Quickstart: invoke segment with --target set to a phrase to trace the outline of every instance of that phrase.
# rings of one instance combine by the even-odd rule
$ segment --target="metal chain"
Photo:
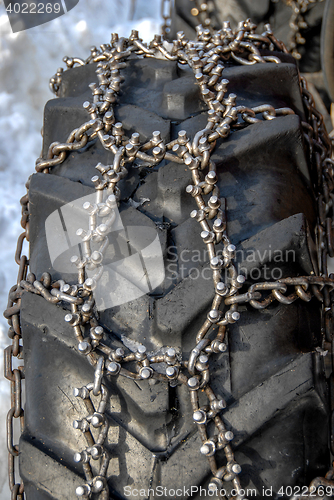
[[[13,441],[14,419],[19,419],[21,432],[23,432],[24,424],[24,411],[22,407],[22,382],[25,378],[24,367],[25,366],[21,365],[13,369],[13,358],[23,360],[22,334],[20,320],[20,312],[22,289],[20,285],[21,281],[25,280],[29,262],[26,256],[22,253],[24,240],[29,241],[29,206],[28,199],[29,179],[26,184],[27,194],[21,198],[20,202],[22,207],[21,225],[24,230],[18,239],[15,257],[15,261],[19,266],[17,282],[9,291],[8,303],[4,315],[9,324],[8,336],[12,340],[12,344],[4,349],[4,377],[11,382],[11,407],[7,415],[7,437],[8,463],[9,485],[12,499],[23,500],[24,496],[24,487],[23,483],[16,483],[15,475],[17,474],[16,463],[18,462],[19,448]]]
[[[216,207],[214,214],[210,203],[219,201],[219,193],[212,188],[217,179],[214,165],[210,164],[209,155],[204,163],[210,170],[202,183],[198,168],[194,162],[200,156],[192,157],[191,153],[199,154],[210,150],[210,143],[218,138],[227,136],[231,127],[239,112],[246,122],[251,123],[258,120],[254,116],[255,109],[248,110],[234,106],[236,97],[231,95],[224,99],[224,93],[219,100],[213,90],[226,92],[227,82],[223,82],[224,88],[208,88],[210,84],[216,86],[222,71],[215,71],[215,80],[209,82],[209,77],[205,78],[207,72],[212,79],[215,64],[206,64],[217,62],[207,60],[203,63],[197,52],[192,54],[190,66],[194,69],[196,79],[201,87],[202,95],[213,112],[209,117],[214,119],[209,121],[207,127],[196,135],[192,145],[183,131],[179,137],[178,144],[174,144],[172,150],[182,157],[193,173],[194,185],[187,188],[188,192],[193,195],[198,205],[199,211],[193,211],[191,215],[200,222],[203,230],[201,234],[208,247],[216,290],[216,295],[207,320],[198,333],[196,339],[197,344],[191,354],[189,361],[182,364],[175,364],[176,349],[170,348],[167,354],[157,359],[148,358],[144,346],[137,353],[138,361],[149,360],[149,365],[138,365],[139,378],[149,378],[156,375],[151,366],[155,362],[165,362],[168,367],[165,375],[187,384],[191,391],[191,397],[194,413],[194,419],[198,426],[203,443],[201,453],[207,455],[214,477],[210,483],[211,487],[220,487],[223,480],[233,479],[234,485],[238,491],[238,480],[236,475],[240,470],[240,466],[235,463],[232,451],[225,439],[234,437],[224,428],[218,412],[227,405],[223,400],[217,400],[209,385],[208,359],[211,354],[225,350],[224,337],[227,324],[237,321],[240,315],[237,309],[238,303],[249,302],[253,307],[264,308],[276,299],[285,304],[291,303],[298,298],[308,301],[312,298],[307,289],[310,284],[319,298],[318,284],[322,288],[327,284],[332,291],[333,285],[332,280],[318,277],[292,278],[278,282],[253,285],[245,294],[239,295],[238,290],[242,285],[244,277],[238,276],[231,260],[235,249],[227,237],[224,213]],[[247,59],[233,50],[228,54],[241,64],[264,62],[257,50],[247,48],[250,52]],[[209,414],[198,408],[197,389],[205,387],[209,400]],[[227,465],[219,470],[213,458],[215,451],[220,447],[224,447],[227,459]],[[211,440],[206,436],[205,424],[208,418],[214,419],[218,432]],[[232,277],[230,290],[220,279],[220,269],[227,267]],[[214,323],[219,327],[219,333],[212,343],[204,338]],[[224,262],[215,256],[214,243],[224,242]],[[264,118],[271,118],[278,112],[265,105],[255,110],[265,112]],[[225,305],[231,306],[222,319],[219,309],[222,299],[225,295],[230,297],[225,299]],[[237,40],[226,22],[223,29],[225,38],[232,38],[230,44]],[[111,355],[114,362],[111,367],[115,374],[122,373],[121,360],[115,361]],[[208,44],[211,40],[210,32],[198,27],[199,39],[205,33]],[[288,285],[295,285],[295,292],[287,297],[283,295]],[[272,290],[271,294],[260,302],[260,290]],[[202,194],[209,194],[212,190],[212,195],[209,200],[209,207],[205,204]],[[206,221],[214,216],[218,216],[211,229]],[[216,113],[223,113],[226,122],[220,123]],[[87,344],[80,345],[80,349],[90,352],[91,347]],[[243,35],[238,38],[238,49],[242,51]],[[184,366],[192,377],[186,378],[181,370]],[[170,144],[156,152],[162,158],[163,149],[168,151]],[[144,145],[142,149],[147,150],[159,141]],[[168,354],[173,358],[174,365],[169,366]],[[136,355],[130,355],[126,360],[133,361]],[[198,146],[202,140],[203,149],[199,151]],[[125,375],[131,376],[128,370]],[[102,261],[102,255],[97,260]]]
[[[308,276],[254,284],[244,294],[239,293],[246,278],[238,274],[233,263],[235,248],[227,236],[224,200],[220,199],[216,167],[211,158],[217,140],[226,138],[232,128],[243,127],[260,120],[256,115],[261,114],[263,119],[273,119],[277,116],[294,113],[290,108],[276,109],[268,105],[251,108],[236,105],[236,94],[227,94],[228,81],[223,78],[223,62],[231,58],[242,65],[270,62],[281,63],[277,56],[261,56],[261,48],[286,51],[284,45],[275,38],[268,25],[262,36],[255,33],[255,25],[246,20],[234,33],[227,22],[220,31],[213,33],[199,26],[196,41],[188,41],[181,32],[170,47],[157,35],[148,47],[134,30],[128,40],[112,34],[111,43],[93,49],[87,60],[65,58],[68,67],[96,62],[98,83],[91,85],[92,101],[83,104],[91,119],[70,133],[66,143],[51,143],[46,159],[37,159],[36,171],[47,173],[53,166],[63,162],[69,151],[78,150],[97,137],[105,149],[112,151],[114,158],[112,165],[97,164],[96,168],[99,174],[92,178],[96,192],[95,204],[86,202],[83,208],[88,212],[90,229],[88,233],[79,228],[77,232],[83,239],[83,257],[72,256],[71,262],[78,267],[78,284],[72,286],[61,281],[51,283],[51,276],[45,273],[39,281],[31,274],[19,276],[20,293],[24,290],[39,294],[52,303],[65,301],[71,304],[71,312],[64,317],[72,327],[78,342],[78,349],[95,369],[94,381],[86,386],[74,389],[74,394],[85,402],[88,414],[84,420],[74,422],[74,427],[83,432],[88,446],[74,456],[75,461],[82,462],[87,481],[75,491],[80,498],[88,498],[94,493],[100,493],[100,498],[108,499],[108,487],[106,479],[109,457],[104,444],[108,429],[108,423],[105,413],[108,391],[102,382],[104,377],[124,376],[140,380],[154,378],[187,385],[189,390],[194,419],[202,441],[200,452],[207,457],[212,473],[209,489],[220,489],[224,481],[231,481],[237,492],[241,490],[239,475],[241,467],[236,463],[231,445],[233,434],[227,430],[219,414],[226,406],[226,402],[215,395],[210,386],[209,358],[226,350],[225,337],[227,325],[236,322],[240,317],[238,305],[246,301],[256,308],[264,308],[275,299],[284,304],[290,303],[299,298],[309,302],[312,293],[323,302],[334,286],[334,281],[325,274],[321,276]],[[109,333],[99,325],[94,314],[94,292],[103,268],[103,257],[108,244],[107,234],[113,222],[120,191],[116,183],[127,174],[126,165],[141,160],[152,166],[159,164],[164,158],[190,168],[193,183],[187,187],[187,192],[193,196],[198,208],[189,215],[198,221],[201,227],[201,236],[208,249],[215,288],[215,294],[206,320],[197,333],[194,346],[187,361],[182,358],[173,347],[167,347],[163,355],[150,356],[143,345],[138,346],[137,352],[127,354],[121,349],[112,349],[102,341]],[[180,131],[177,139],[166,144],[157,130],[146,144],[140,144],[139,134],[135,133],[127,140],[121,122],[116,123],[113,110],[123,78],[120,71],[132,54],[147,57],[163,57],[192,67],[203,98],[209,109],[207,126],[190,139],[185,131]],[[309,109],[308,123],[317,129],[312,133],[304,124],[313,163],[323,145],[320,169],[325,165],[328,170],[328,144],[321,128],[321,122],[305,89],[304,99],[308,98]],[[51,80],[51,89],[59,95],[62,69]],[[224,449],[226,462],[218,466],[215,456],[217,449]],[[198,390],[204,390],[209,404],[199,407]],[[154,363],[166,363],[166,370],[164,375],[154,370]],[[214,421],[216,432],[209,435],[206,423]],[[92,460],[100,460],[97,476],[93,474]],[[229,279],[223,282],[221,274],[223,269],[228,269]],[[93,277],[86,278],[86,268],[96,270]],[[215,246],[222,244],[222,258],[218,257]],[[94,440],[91,428],[99,428],[98,438]],[[126,368],[127,364],[135,362],[136,371]],[[220,308],[225,305],[230,307],[223,315]],[[288,285],[293,287],[293,293],[286,295]],[[269,290],[270,294],[263,298],[262,290]],[[88,324],[90,332],[88,338],[84,333]],[[333,207],[328,205],[327,215]],[[100,397],[97,405],[92,401]]]
[[[141,147],[138,134],[133,134],[129,141],[125,140],[122,123],[115,123],[112,107],[121,83],[118,67],[139,47],[132,43],[139,38],[137,32],[133,32],[129,40],[122,43],[123,58],[117,51],[119,41],[116,35],[112,37],[113,47],[101,46],[101,52],[85,62],[100,61],[97,73],[100,85],[91,86],[93,93],[93,103],[85,102],[84,106],[91,116],[89,124],[95,127],[91,137],[97,135],[106,149],[111,149],[115,156],[113,165],[104,166],[98,163],[97,168],[102,177],[94,176],[92,180],[96,188],[96,204],[85,203],[84,207],[89,213],[90,235],[79,227],[78,232],[85,241],[83,258],[74,255],[71,260],[78,267],[79,275],[78,283],[87,294],[95,289],[103,267],[103,256],[108,244],[106,233],[113,220],[112,207],[116,204],[120,194],[116,184],[127,172],[124,165],[140,159],[153,166],[165,159],[186,165],[191,170],[194,184],[187,187],[187,192],[195,198],[198,208],[190,214],[201,224],[201,235],[208,248],[216,293],[206,321],[196,336],[196,344],[188,361],[178,360],[175,348],[168,348],[165,355],[148,357],[145,346],[139,346],[137,353],[125,356],[123,350],[114,351],[102,342],[104,332],[101,327],[93,327],[90,338],[83,339],[83,326],[90,317],[85,309],[84,318],[77,306],[73,306],[73,314],[65,315],[65,320],[72,324],[79,342],[78,350],[89,357],[91,363],[95,362],[93,350],[100,350],[109,357],[105,365],[105,376],[121,375],[136,379],[158,378],[186,384],[189,390],[193,411],[193,418],[197,425],[203,443],[200,452],[208,458],[213,475],[209,488],[214,489],[221,486],[223,480],[232,481],[238,492],[241,488],[238,476],[242,468],[235,462],[233,452],[229,443],[233,438],[233,433],[227,430],[218,413],[227,406],[225,401],[216,397],[209,384],[210,375],[208,365],[210,355],[226,351],[224,340],[227,324],[236,322],[240,316],[237,303],[233,303],[223,317],[219,309],[225,295],[235,295],[244,282],[244,276],[238,276],[232,261],[235,250],[226,233],[225,213],[221,208],[215,164],[209,158],[217,139],[227,137],[233,124],[239,127],[259,121],[255,114],[262,113],[263,119],[271,119],[278,115],[294,113],[290,108],[275,109],[267,105],[250,108],[235,106],[236,94],[225,96],[229,82],[222,77],[224,66],[219,63],[232,57],[240,63],[247,64],[269,61],[281,63],[275,55],[262,57],[257,45],[283,48],[273,36],[269,27],[267,33],[259,41],[255,34],[255,25],[248,22],[241,24],[238,33],[233,33],[228,24],[212,38],[210,31],[199,26],[197,43],[189,42],[181,32],[168,54],[160,37],[156,37],[148,49],[157,48],[166,58],[188,64],[193,70],[203,98],[209,107],[207,127],[196,134],[192,143],[184,130],[180,132],[177,140],[164,144],[159,131],[154,132],[151,140]],[[64,149],[72,146],[74,137],[79,141],[78,131],[73,131],[68,141],[71,146],[52,144],[48,154],[49,162],[37,161],[37,171],[46,169],[63,160]],[[87,482],[76,490],[78,496],[86,496],[92,493],[94,486],[90,475],[86,476]],[[218,467],[214,458],[215,451],[222,448],[226,453],[226,466]],[[199,407],[198,392],[204,388],[208,398],[208,409]],[[212,418],[218,431],[216,435],[208,437],[205,425]],[[162,362],[167,366],[165,376],[154,371],[153,364]],[[221,281],[221,268],[228,269],[231,279],[228,285]],[[220,328],[214,341],[205,337],[215,324]],[[85,279],[84,270],[87,265],[96,269],[95,277]],[[124,368],[123,363],[137,361],[137,374]],[[215,244],[223,243],[224,261],[216,256]],[[59,92],[59,71],[52,80],[55,92]],[[88,448],[74,458],[83,461],[88,459]],[[103,215],[110,222],[97,225],[98,214]],[[99,250],[92,250],[91,245],[95,238],[100,246]],[[106,105],[107,88],[114,90]],[[102,193],[106,189],[108,197],[104,204]],[[108,112],[108,130],[103,129],[105,121]],[[249,293],[250,298],[257,299],[259,294]],[[94,301],[92,293],[88,299],[91,305]],[[216,217],[212,227],[207,222]],[[148,55],[146,50],[140,45],[141,52]],[[64,59],[72,67],[73,60]],[[103,57],[109,64],[100,63]],[[207,173],[204,179],[202,173],[205,169]],[[83,389],[76,389],[76,395]]]
[[[101,493],[100,500],[109,500],[109,490],[106,478],[110,457],[103,445],[108,433],[108,421],[105,415],[105,411],[109,396],[108,390],[102,382],[102,378],[104,374],[104,356],[99,356],[97,363],[94,381],[86,386],[74,389],[74,395],[82,399],[89,414],[85,419],[73,421],[74,428],[79,429],[84,434],[88,447],[84,450],[74,455],[74,461],[82,463],[86,479],[86,483],[77,487],[76,494],[82,498],[89,498],[92,493]],[[90,463],[90,459],[95,461],[100,459],[100,465],[98,474],[94,476]],[[94,405],[91,397],[91,393],[95,396],[101,396],[97,409]],[[95,440],[89,426],[100,430],[97,439]],[[100,327],[95,327],[95,338],[101,335],[98,330]]]
[[[173,8],[173,0],[161,0],[161,16],[163,20],[162,30],[161,32],[163,37],[164,37],[170,33],[171,23]]]
[[[328,277],[327,256],[334,257],[334,249],[333,233],[334,225],[334,208],[333,204],[334,194],[334,165],[331,141],[326,131],[322,115],[316,110],[313,98],[307,87],[306,79],[301,76],[301,87],[307,123],[302,123],[304,130],[304,136],[308,145],[310,157],[310,163],[313,167],[313,182],[317,196],[318,207],[317,222],[317,248],[319,272],[323,277]],[[323,348],[330,353],[331,371],[329,381],[330,410],[334,412],[334,332],[333,328],[334,308],[334,294],[330,293],[328,289],[324,288],[323,293],[322,316],[322,330],[324,334],[324,343]],[[330,441],[331,451],[334,456],[334,425],[333,418],[330,418]],[[330,278],[334,279],[334,275],[330,274]]]
[[[305,14],[308,12],[310,5],[322,2],[325,0],[284,0],[285,4],[291,7],[292,13],[289,22],[289,26],[291,30],[287,44],[288,52],[295,58],[299,60],[302,56],[298,50],[298,45],[303,45],[306,41],[300,31],[308,28],[308,25],[305,19]],[[219,22],[217,19],[217,9],[213,1],[201,0],[192,0],[193,6],[191,9],[191,13],[196,19],[196,21],[206,27],[215,29],[219,26]],[[279,0],[271,0],[272,3],[278,3]],[[166,24],[166,20],[164,17],[164,21]]]
[[[305,14],[308,12],[310,5],[317,3],[323,2],[323,0],[284,0],[287,5],[291,7],[292,11],[291,17],[289,21],[289,26],[291,30],[288,42],[287,47],[292,56],[299,60],[302,56],[298,50],[298,45],[304,45],[306,41],[304,37],[301,35],[300,30],[304,30],[308,28],[308,25],[305,19]]]

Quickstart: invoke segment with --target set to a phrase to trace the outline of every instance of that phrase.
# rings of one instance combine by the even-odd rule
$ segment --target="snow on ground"
[[[62,58],[66,55],[87,58],[91,46],[109,42],[111,32],[117,32],[122,36],[129,36],[131,29],[138,29],[141,37],[146,41],[150,40],[154,33],[159,33],[161,24],[160,11],[160,0],[80,0],[78,5],[66,14],[44,25],[14,34],[12,33],[4,5],[0,3],[0,197],[0,312],[6,308],[8,290],[16,282],[17,266],[14,261],[14,256],[17,238],[20,233],[20,207],[19,200],[25,193],[25,183],[28,177],[34,170],[35,161],[41,150],[41,131],[44,103],[52,97],[48,85],[49,79],[63,63]],[[3,360],[1,351],[0,356],[0,500],[8,500],[10,496],[7,478],[7,456],[5,434],[5,416],[10,406],[9,393],[9,384],[3,377]],[[0,315],[0,351],[8,344],[6,320]]]

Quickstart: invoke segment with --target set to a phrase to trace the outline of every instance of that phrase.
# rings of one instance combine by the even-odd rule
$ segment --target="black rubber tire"
[[[244,488],[257,488],[259,498],[266,496],[263,489],[271,488],[274,497],[281,487],[307,485],[314,477],[325,474],[329,462],[328,429],[329,412],[322,356],[314,349],[321,344],[320,311],[316,298],[307,304],[299,300],[288,306],[278,303],[260,311],[244,306],[240,321],[229,328],[227,353],[211,358],[212,388],[227,399],[228,406],[221,416],[235,435],[234,446],[237,461],[243,468],[239,478]],[[304,116],[296,64],[290,56],[278,54],[284,62],[227,67],[223,75],[230,80],[229,91],[238,94],[237,103],[249,106],[267,103],[277,107],[290,106],[296,114],[261,122],[234,132],[217,146],[213,159],[218,165],[220,194],[227,199],[229,236],[237,247],[239,265],[247,275],[247,283],[268,278],[265,273],[287,276],[303,275],[316,270],[312,238],[316,218],[307,157],[300,121]],[[188,356],[196,329],[206,315],[213,296],[212,280],[204,279],[202,271],[208,266],[198,225],[188,214],[195,208],[193,199],[184,191],[192,176],[182,165],[163,162],[156,168],[130,168],[128,178],[121,182],[121,215],[129,225],[146,223],[158,231],[165,256],[166,280],[159,289],[134,301],[100,312],[99,321],[109,333],[104,340],[112,346],[122,346],[122,336],[145,344],[153,352],[164,346],[178,347]],[[52,305],[41,297],[27,292],[22,297],[21,319],[23,334],[26,386],[25,427],[20,440],[20,470],[28,500],[74,499],[76,486],[84,482],[82,466],[73,461],[73,454],[86,446],[81,432],[72,426],[73,420],[86,417],[86,408],[71,392],[93,380],[93,370],[77,349],[72,327],[65,323],[66,305]],[[184,386],[170,387],[164,382],[149,384],[116,377],[105,381],[112,395],[106,411],[110,423],[107,446],[112,456],[107,476],[112,498],[139,498],[124,493],[125,485],[138,490],[160,486],[176,489],[207,485],[211,476],[207,461],[199,452],[200,440],[194,423],[188,394]],[[123,122],[127,135],[135,131],[148,140],[154,130],[160,130],[163,137],[173,139],[182,128],[191,136],[206,124],[206,113],[191,71],[161,59],[131,60],[123,72],[125,79],[116,115]],[[45,237],[45,218],[67,203],[93,192],[92,178],[97,163],[110,164],[113,156],[96,141],[80,151],[71,153],[61,165],[54,167],[49,175],[38,173],[32,176],[29,193],[30,219],[30,265],[38,280],[43,272],[50,272],[53,280],[65,278],[67,282],[77,283],[76,273],[63,275],[52,267]],[[95,65],[87,65],[64,72],[60,98],[47,102],[44,121],[44,154],[52,141],[64,141],[71,130],[88,119],[82,104],[91,95],[87,85],[95,80]],[[181,261],[182,250],[202,252],[198,262]],[[179,259],[176,278],[168,267],[177,255]],[[282,259],[274,259],[274,249],[281,253]],[[151,200],[136,207],[143,197]],[[252,250],[255,260],[246,259]],[[189,498],[186,492],[177,498]],[[175,253],[167,252],[171,245]]]
[[[212,25],[214,29],[220,29],[223,21],[229,20],[234,28],[238,22],[251,18],[258,26],[259,32],[269,22],[277,38],[287,44],[291,35],[291,29],[289,25],[292,12],[292,8],[283,0],[279,0],[275,2],[268,0],[230,0],[227,2],[223,0],[212,0],[207,3],[214,6],[211,7],[212,15]],[[302,56],[299,62],[300,71],[309,73],[321,71],[320,50],[320,43],[322,20],[324,12],[325,2],[319,2],[310,5],[308,10],[304,17],[308,27],[300,32],[307,42],[303,45],[298,45],[298,50]],[[193,0],[175,0],[175,6],[173,13],[170,36],[171,39],[175,38],[177,31],[183,31],[191,40],[195,34],[195,27],[199,22],[199,18],[192,15],[191,10],[194,6]],[[326,35],[331,36],[330,24]]]

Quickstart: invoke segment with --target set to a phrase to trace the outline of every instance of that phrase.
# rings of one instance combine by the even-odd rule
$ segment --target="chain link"
[[[284,45],[275,38],[269,25],[261,36],[255,33],[256,26],[247,19],[234,32],[227,22],[217,33],[198,25],[196,41],[190,41],[180,32],[171,46],[165,44],[159,35],[147,46],[134,30],[128,40],[113,34],[110,43],[91,50],[91,54],[85,61],[77,58],[63,58],[68,67],[96,62],[98,83],[91,85],[92,100],[83,104],[90,119],[70,134],[66,143],[51,143],[46,159],[38,158],[35,170],[45,173],[65,160],[68,152],[78,150],[97,137],[105,149],[114,154],[113,165],[96,165],[98,174],[92,178],[95,188],[95,203],[86,202],[83,207],[89,219],[89,233],[78,227],[77,234],[83,238],[83,256],[72,256],[71,261],[78,269],[78,285],[70,285],[61,280],[54,283],[46,272],[38,282],[32,273],[27,274],[27,259],[21,255],[24,238],[28,239],[28,198],[24,197],[23,223],[26,230],[19,239],[15,260],[20,266],[18,283],[10,292],[10,301],[5,314],[11,323],[14,344],[5,351],[7,374],[12,384],[12,407],[8,415],[8,445],[10,456],[17,456],[18,450],[12,441],[12,419],[24,416],[20,399],[21,370],[11,370],[11,357],[20,353],[19,313],[21,296],[24,290],[39,294],[52,303],[69,302],[72,311],[63,318],[72,328],[78,343],[78,350],[95,369],[94,381],[83,387],[74,389],[74,395],[84,400],[88,415],[82,420],[74,422],[74,427],[84,434],[88,446],[75,454],[74,460],[83,464],[86,482],[76,488],[76,494],[83,499],[97,492],[103,500],[109,497],[106,475],[110,457],[104,445],[109,430],[105,410],[109,395],[103,379],[123,376],[137,380],[158,379],[168,381],[171,385],[184,384],[188,389],[195,422],[202,442],[200,453],[206,456],[212,473],[209,490],[221,489],[224,481],[231,481],[236,492],[242,491],[238,475],[242,469],[235,459],[231,444],[233,433],[227,429],[220,415],[227,403],[214,393],[210,385],[209,357],[226,351],[225,337],[228,325],[240,319],[239,305],[247,302],[256,309],[265,308],[275,300],[287,305],[300,298],[308,302],[314,294],[323,303],[325,314],[332,303],[330,298],[334,283],[327,273],[326,254],[332,250],[332,210],[333,172],[330,158],[331,146],[322,121],[302,78],[301,85],[308,121],[303,126],[312,164],[316,166],[313,183],[321,199],[317,232],[320,276],[295,277],[251,285],[246,292],[240,293],[245,281],[233,263],[236,249],[229,239],[226,229],[225,203],[220,197],[216,165],[211,159],[217,140],[227,138],[231,129],[248,126],[263,119],[270,120],[281,115],[294,114],[290,108],[276,109],[266,104],[252,108],[236,105],[237,95],[227,92],[229,81],[223,78],[224,62],[230,59],[245,65],[270,62],[281,63],[277,55],[261,56],[261,48],[286,52]],[[157,165],[164,159],[184,165],[191,171],[192,182],[186,190],[198,207],[189,215],[200,224],[202,238],[207,247],[215,292],[206,320],[198,331],[188,361],[173,347],[167,346],[163,354],[151,356],[142,344],[135,352],[125,353],[123,349],[108,347],[104,341],[109,332],[100,326],[94,313],[94,291],[103,271],[103,258],[108,246],[107,234],[115,220],[115,212],[120,196],[119,181],[127,175],[126,165],[142,161],[151,166]],[[123,79],[121,72],[130,56],[161,57],[192,67],[203,100],[209,109],[206,127],[190,139],[185,131],[180,131],[176,140],[165,143],[159,131],[154,132],[150,140],[141,145],[137,132],[127,139],[121,122],[116,123],[114,111]],[[62,72],[60,68],[50,82],[53,93],[59,95]],[[218,449],[224,449],[226,460],[218,465],[215,454]],[[21,498],[12,471],[11,488],[15,498]],[[200,407],[198,394],[202,389],[207,397],[207,404]],[[165,363],[165,373],[159,373],[154,368],[155,363]],[[98,473],[94,475],[92,463],[99,459]],[[208,421],[214,422],[215,432],[208,431]],[[222,245],[222,258],[218,257],[216,245]],[[95,270],[92,277],[86,277],[86,269]],[[222,270],[226,270],[229,278],[223,282]],[[92,429],[99,429],[98,438],[94,439]],[[222,313],[222,305],[229,307]],[[287,296],[288,287],[293,288]],[[329,329],[328,338],[333,339]],[[214,339],[208,336],[214,332]]]
[[[16,483],[16,464],[18,460],[19,448],[13,441],[14,420],[19,419],[21,432],[23,431],[24,425],[24,411],[22,407],[22,382],[25,377],[23,364],[13,370],[13,357],[19,360],[23,360],[22,335],[20,321],[20,310],[22,290],[20,283],[26,276],[29,262],[26,256],[22,252],[24,240],[29,241],[29,212],[28,193],[20,199],[22,209],[21,226],[25,231],[19,236],[15,256],[15,260],[19,267],[17,279],[17,284],[10,289],[7,307],[4,313],[5,318],[8,320],[9,326],[8,336],[12,340],[12,344],[4,349],[4,375],[6,379],[10,381],[11,389],[11,407],[7,415],[7,437],[8,459],[9,487],[10,486],[12,500],[24,500],[24,486],[22,482],[20,484]],[[27,192],[29,188],[29,179],[26,184]]]
[[[173,8],[173,0],[161,0],[161,16],[163,20],[162,31],[162,36],[164,37],[170,33]]]
[[[292,56],[298,60],[302,57],[298,49],[298,45],[304,45],[306,41],[304,37],[301,34],[301,30],[306,30],[308,25],[305,19],[305,15],[309,10],[310,6],[317,3],[323,2],[325,0],[283,0],[292,10],[291,16],[289,22],[290,32],[287,44],[288,51]],[[191,14],[196,18],[196,22],[203,25],[208,28],[213,29],[217,29],[220,24],[217,18],[217,9],[213,0],[192,0],[193,7],[191,9]],[[278,3],[279,0],[271,0],[272,3]],[[166,20],[164,17],[164,22],[166,25]],[[162,0],[163,5],[164,0]]]
[[[310,163],[313,167],[313,184],[315,189],[318,206],[317,223],[316,233],[319,274],[327,279],[328,275],[327,262],[327,256],[334,256],[333,230],[334,224],[334,209],[333,205],[334,189],[334,180],[332,144],[326,131],[322,115],[316,110],[313,98],[307,87],[307,81],[301,77],[301,86],[307,123],[302,123],[304,131],[304,136],[309,149]],[[325,288],[322,295],[323,299],[322,310],[322,329],[324,333],[324,349],[329,351],[331,364],[329,379],[329,386],[330,406],[332,413],[330,421],[330,443],[332,455],[334,452],[334,439],[333,435],[334,429],[333,415],[334,405],[334,344],[333,327],[334,305],[334,294]],[[330,274],[329,278],[334,279],[334,275]]]
[[[302,36],[300,31],[308,29],[308,25],[305,19],[305,15],[308,11],[310,6],[317,3],[323,2],[323,0],[285,0],[286,4],[291,7],[292,11],[291,17],[289,21],[289,26],[291,30],[288,41],[287,45],[288,49],[292,56],[296,58],[297,60],[301,59],[301,55],[298,49],[298,45],[304,45],[306,41],[304,37]]]

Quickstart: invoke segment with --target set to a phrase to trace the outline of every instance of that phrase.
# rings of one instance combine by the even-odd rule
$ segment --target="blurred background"
[[[0,420],[0,500],[8,500],[10,496],[7,475],[6,425],[5,420],[10,405],[9,390],[10,386],[3,376],[3,360],[2,349],[8,345],[7,323],[1,312],[6,308],[8,291],[16,281],[18,267],[14,260],[17,237],[22,231],[20,227],[21,210],[19,200],[26,192],[25,183],[34,169],[36,159],[40,154],[42,142],[41,131],[44,105],[47,100],[55,98],[49,89],[49,78],[54,75],[58,67],[65,66],[62,59],[65,55],[85,58],[89,55],[91,46],[110,42],[110,32],[117,32],[122,36],[129,36],[131,29],[137,29],[145,41],[150,41],[155,33],[160,33],[162,21],[159,0],[81,0],[72,10],[60,17],[40,26],[16,33],[12,32],[4,4],[0,0],[0,242]]]

